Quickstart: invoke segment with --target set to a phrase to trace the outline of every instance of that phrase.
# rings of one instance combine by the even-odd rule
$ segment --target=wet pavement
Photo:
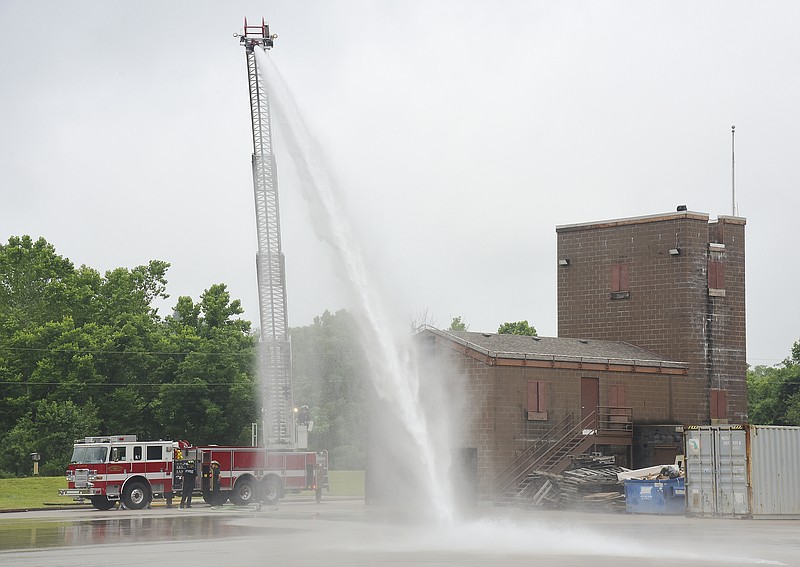
[[[495,567],[525,565],[600,566],[640,566],[645,563],[661,566],[800,565],[800,520],[718,520],[665,516],[555,512],[536,512],[484,509],[474,518],[446,526],[427,523],[355,500],[321,502],[292,501],[264,508],[226,506],[214,508],[203,505],[187,510],[158,508],[136,511],[61,510],[0,514],[0,566],[89,565],[141,566],[145,564],[178,566],[203,564],[228,565],[332,566],[375,565],[491,565]]]

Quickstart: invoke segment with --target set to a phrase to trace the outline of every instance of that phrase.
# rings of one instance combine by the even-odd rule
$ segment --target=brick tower
[[[572,338],[623,341],[648,349],[672,360],[690,364],[688,376],[674,379],[670,385],[669,417],[680,424],[741,423],[747,420],[745,293],[745,218],[724,216],[710,222],[707,214],[679,210],[675,213],[562,226],[557,227],[558,276],[558,336]]]

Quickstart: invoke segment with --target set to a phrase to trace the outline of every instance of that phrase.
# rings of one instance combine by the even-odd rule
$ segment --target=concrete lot
[[[800,520],[757,521],[692,519],[684,517],[589,513],[539,512],[486,509],[472,518],[443,527],[356,500],[340,500],[317,504],[312,501],[291,501],[260,509],[229,506],[213,508],[200,504],[189,510],[156,508],[138,511],[63,510],[0,514],[0,563],[4,566],[77,565],[219,565],[342,566],[365,565],[490,565],[494,567],[524,565],[611,566],[655,565],[660,566],[800,565]]]

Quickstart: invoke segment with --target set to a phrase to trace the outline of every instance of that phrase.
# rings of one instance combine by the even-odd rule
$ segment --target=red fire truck
[[[211,505],[221,505],[229,499],[236,505],[245,505],[258,502],[274,503],[288,492],[328,488],[327,452],[273,451],[259,447],[211,446],[195,447],[184,441],[139,441],[134,434],[117,436],[89,437],[75,442],[73,454],[66,472],[68,488],[58,491],[61,496],[71,496],[80,501],[87,499],[99,510],[108,510],[118,502],[131,509],[145,508],[153,499],[164,498],[169,506],[174,495],[179,494],[182,488],[182,472],[188,466],[194,466],[200,480],[195,490]],[[211,464],[214,460],[220,465],[219,488],[216,492],[212,484]]]

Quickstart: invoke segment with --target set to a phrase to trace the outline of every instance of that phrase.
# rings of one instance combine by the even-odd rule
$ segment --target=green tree
[[[519,335],[536,336],[537,332],[535,328],[529,325],[527,319],[522,321],[514,322],[504,322],[498,329],[498,334],[510,334]]]
[[[366,427],[365,398],[367,364],[365,355],[361,346],[356,322],[347,311],[342,310],[332,314],[327,311],[315,319],[312,325],[291,329],[293,360],[293,392],[296,405],[309,405],[314,427],[308,439],[311,450],[329,450],[331,468],[340,469],[363,469],[365,464]]]
[[[35,241],[30,236],[10,237],[7,245],[0,245],[0,383],[0,442],[4,432],[10,431],[20,419],[30,411],[33,403],[49,393],[53,386],[44,383],[52,380],[52,369],[58,366],[54,360],[43,360],[42,352],[49,347],[49,340],[58,338],[60,334],[58,323],[70,316],[72,282],[76,274],[73,264],[67,259],[57,255],[54,247],[41,238]],[[72,322],[68,320],[65,327],[72,327]]]
[[[250,332],[250,322],[234,317],[242,313],[240,301],[231,299],[225,284],[216,284],[204,292],[199,303],[195,305],[189,297],[180,297],[173,316],[166,319],[169,329],[167,350],[176,354],[170,359],[172,380],[165,381],[153,406],[157,420],[172,437],[189,439],[194,443],[234,444],[242,441],[242,433],[256,418],[260,404],[256,396],[254,357],[255,339]]]
[[[99,423],[96,407],[90,402],[80,405],[70,402],[57,402],[42,400],[33,405],[32,409],[4,436],[0,451],[0,462],[5,473],[26,474],[32,470],[31,453],[37,452],[41,454],[40,475],[59,475],[63,474],[69,461],[74,440],[97,430]]]
[[[132,433],[144,438],[187,438],[198,443],[230,444],[241,441],[242,433],[258,415],[254,378],[254,341],[238,300],[232,300],[224,284],[212,285],[195,304],[189,297],[179,297],[172,316],[162,319],[153,303],[166,299],[168,263],[158,260],[131,269],[118,268],[102,274],[86,266],[76,269],[68,259],[59,256],[51,244],[25,236],[10,238],[7,245],[0,245],[0,447],[15,448],[1,467],[8,473],[24,474],[31,468],[26,451],[45,454],[42,471],[59,470],[72,449],[72,440],[86,435]],[[60,425],[75,413],[86,419],[72,419],[73,428]],[[66,433],[65,439],[53,437],[47,427]],[[46,439],[54,439],[45,452]]]
[[[450,326],[447,330],[452,331],[468,331],[468,325],[463,321],[461,316],[457,316],[452,319]]]
[[[785,411],[780,402],[778,394],[780,382],[779,376],[781,369],[764,366],[757,366],[747,370],[748,403],[748,419],[752,424],[771,425],[780,422]]]
[[[5,334],[12,330],[25,330],[50,321],[61,319],[70,312],[70,295],[68,291],[75,276],[74,266],[69,260],[56,254],[55,248],[41,237],[34,242],[30,236],[10,237],[7,245],[0,245],[0,333]]]
[[[747,369],[748,396],[748,419],[752,424],[800,426],[800,340],[793,344],[790,356],[779,365],[773,367],[759,366]]]

